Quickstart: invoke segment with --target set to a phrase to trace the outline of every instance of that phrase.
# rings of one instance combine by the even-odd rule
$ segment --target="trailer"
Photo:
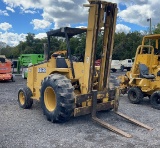
[[[112,60],[111,64],[111,68],[112,72],[116,72],[116,71],[121,69],[121,65],[120,60]]]
[[[124,69],[127,69],[125,70],[130,71],[132,67],[133,64],[132,59],[127,59],[119,61],[121,62],[121,71],[124,71]]]

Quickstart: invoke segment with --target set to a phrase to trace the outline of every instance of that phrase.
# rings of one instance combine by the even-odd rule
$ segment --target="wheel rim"
[[[55,110],[56,106],[56,96],[54,91],[52,87],[48,87],[45,89],[44,96],[44,103],[47,109],[51,112]]]
[[[23,92],[21,91],[19,94],[19,101],[21,105],[24,105],[25,103],[25,97]]]

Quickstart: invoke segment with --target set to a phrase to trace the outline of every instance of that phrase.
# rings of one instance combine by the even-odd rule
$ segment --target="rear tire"
[[[153,108],[160,110],[160,91],[157,91],[153,93],[150,98],[150,101]]]
[[[24,109],[28,109],[32,107],[33,101],[33,99],[31,99],[32,93],[29,87],[23,87],[25,88],[20,88],[18,94],[18,102],[20,107]]]
[[[129,89],[128,94],[128,98],[130,102],[134,104],[138,104],[142,101],[143,97],[143,94],[141,90],[137,87],[133,87]]]
[[[41,100],[41,105],[44,115],[46,115],[47,119],[52,122],[64,122],[70,119],[70,118],[73,114],[74,108],[74,91],[71,83],[69,79],[68,79],[64,76],[60,74],[52,74],[44,78],[44,80],[42,83],[41,91],[41,95],[40,102]]]

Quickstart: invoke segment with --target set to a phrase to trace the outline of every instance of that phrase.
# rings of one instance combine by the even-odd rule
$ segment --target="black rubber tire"
[[[119,69],[123,72],[124,71],[124,67],[125,66],[121,65],[121,69]]]
[[[11,79],[13,83],[14,81],[15,83],[15,76],[13,74]]]
[[[18,92],[18,102],[20,107],[24,109],[30,109],[31,108],[33,103],[33,99],[31,99],[32,93],[29,87],[23,87],[25,88],[20,88]]]
[[[41,92],[41,96],[40,101],[41,101],[41,105],[44,115],[46,115],[47,119],[52,122],[60,122],[62,123],[68,121],[73,114],[75,102],[74,104],[74,92],[73,87],[69,79],[68,79],[64,76],[60,74],[52,74],[44,78],[44,82],[43,80],[42,85],[40,92]],[[55,96],[49,98],[49,95],[45,97],[45,91],[49,90],[51,87]],[[46,101],[48,97],[50,100],[48,101],[53,102],[51,103],[56,105],[51,109],[49,111],[49,106],[47,110],[47,105],[50,106],[52,104],[47,102],[45,105],[45,99]]]
[[[160,91],[157,91],[153,93],[150,98],[150,102],[153,108],[160,110]]]
[[[143,95],[142,91],[137,87],[131,87],[128,92],[128,98],[130,102],[134,104],[138,104],[142,101],[144,96]]]
[[[112,69],[112,72],[116,72],[118,70],[116,69]]]
[[[130,71],[132,69],[129,67],[128,66],[127,71]]]

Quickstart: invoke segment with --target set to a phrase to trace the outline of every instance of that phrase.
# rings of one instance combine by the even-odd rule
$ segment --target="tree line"
[[[147,34],[147,32],[143,33],[143,34],[137,31],[133,31],[135,32],[130,32],[126,34],[124,32],[120,33],[115,33],[113,50],[112,59],[118,60],[129,59],[133,58],[135,54],[137,47],[141,44],[143,36]],[[22,54],[43,54],[44,52],[44,43],[47,43],[47,38],[40,39],[36,39],[34,34],[32,33],[28,33],[26,37],[26,41],[22,42],[20,42],[17,46],[13,47],[8,46],[4,47],[0,50],[2,55],[6,55],[7,58],[17,58]],[[84,33],[70,39],[70,42],[71,54],[76,56],[77,55],[84,55],[85,46],[86,34]],[[51,50],[50,52],[52,53],[58,50],[66,50],[66,43],[64,39],[53,37],[52,39]],[[96,57],[98,60],[101,56],[102,42],[102,36],[103,35],[99,34],[97,44],[97,52]],[[157,34],[160,33],[160,24],[158,24],[156,28],[152,31],[153,34]]]

